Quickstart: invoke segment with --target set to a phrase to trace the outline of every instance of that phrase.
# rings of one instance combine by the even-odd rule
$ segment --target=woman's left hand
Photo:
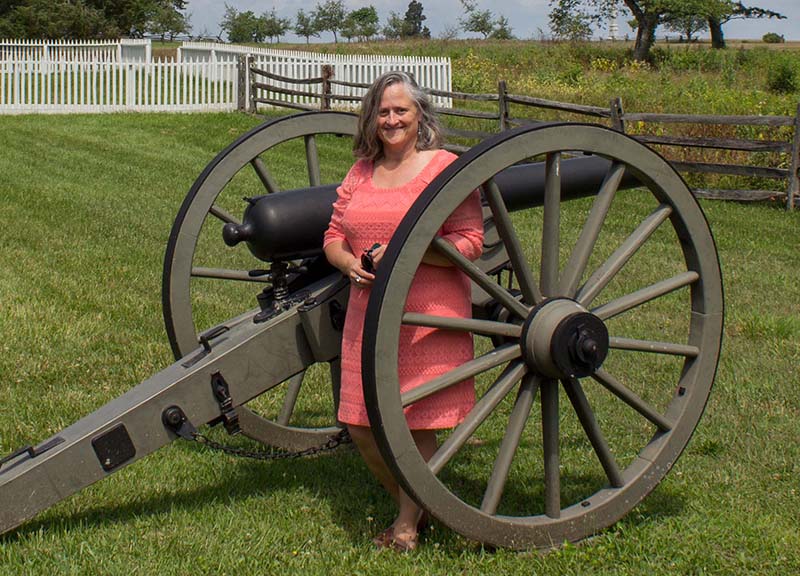
[[[373,249],[371,253],[373,264],[374,269],[377,270],[380,262],[384,254],[386,249],[386,245],[381,245],[374,249]]]
[[[365,251],[360,259],[354,260],[347,270],[346,275],[351,278],[351,282],[356,286],[360,288],[366,288],[371,287],[374,282],[378,264],[383,254],[385,247],[376,243],[375,247]]]

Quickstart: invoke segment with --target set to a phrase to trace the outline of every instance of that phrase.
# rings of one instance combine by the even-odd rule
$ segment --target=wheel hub
[[[550,378],[580,378],[590,375],[600,368],[608,353],[609,341],[608,331],[602,320],[572,300],[564,298],[557,298],[548,300],[534,308],[524,325],[520,344],[525,361],[534,370]]]

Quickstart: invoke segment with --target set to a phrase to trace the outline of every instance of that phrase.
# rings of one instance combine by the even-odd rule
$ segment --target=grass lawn
[[[688,448],[670,474],[648,498],[615,526],[588,541],[545,553],[484,549],[437,524],[418,552],[404,557],[374,551],[369,538],[392,519],[392,505],[350,448],[313,459],[266,463],[231,458],[184,442],[175,443],[48,510],[0,540],[0,575],[37,574],[427,574],[789,574],[800,572],[800,534],[796,515],[800,504],[800,399],[797,370],[800,361],[799,212],[787,213],[780,206],[704,202],[721,257],[726,293],[726,324],[722,359],[707,410]],[[47,438],[173,362],[162,324],[160,290],[163,252],[175,214],[192,182],[218,151],[263,119],[240,114],[0,117],[0,334],[0,387],[0,455]]]

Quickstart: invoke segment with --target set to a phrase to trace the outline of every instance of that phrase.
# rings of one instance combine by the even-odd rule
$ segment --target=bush
[[[797,69],[793,63],[787,59],[777,60],[769,69],[767,80],[767,87],[770,92],[781,94],[788,94],[797,91],[800,84],[798,81]]]
[[[773,32],[770,32],[763,35],[762,41],[766,43],[784,43],[785,39],[783,35],[779,35]]]

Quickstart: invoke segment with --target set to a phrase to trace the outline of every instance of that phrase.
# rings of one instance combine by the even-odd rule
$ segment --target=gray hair
[[[442,144],[442,130],[427,94],[421,89],[411,75],[401,71],[390,71],[382,75],[374,81],[363,98],[358,123],[358,131],[355,137],[353,149],[356,157],[368,159],[374,162],[383,157],[383,144],[378,135],[378,118],[380,103],[385,89],[394,84],[402,83],[420,113],[419,124],[419,131],[416,144],[416,150],[428,150],[440,148]]]

